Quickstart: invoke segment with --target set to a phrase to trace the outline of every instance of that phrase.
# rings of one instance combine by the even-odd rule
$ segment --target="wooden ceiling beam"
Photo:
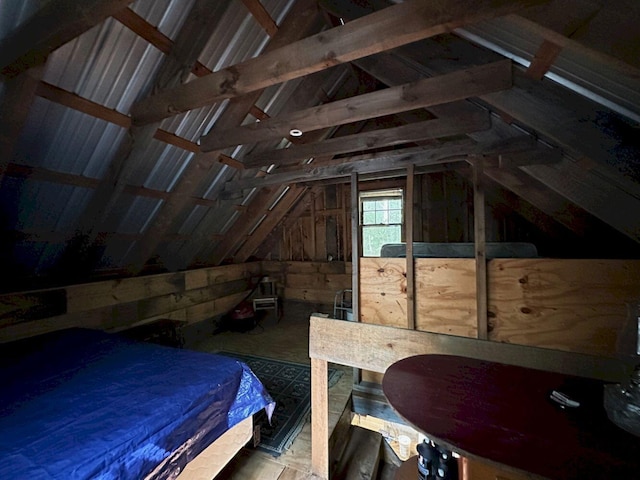
[[[36,91],[37,95],[48,100],[94,117],[125,128],[131,128],[131,119],[126,115],[84,98],[43,81],[38,84]],[[202,153],[198,144],[161,129],[157,129],[153,137],[155,139],[193,153]]]
[[[424,79],[419,81],[357,96],[284,115],[206,136],[201,139],[201,147],[204,152],[236,145],[283,138],[293,128],[306,132],[354,122],[362,120],[450,102],[510,88],[512,83],[511,60],[502,60],[441,76]]]
[[[12,160],[16,144],[20,138],[20,134],[27,120],[43,71],[43,67],[28,70],[14,78],[8,79],[4,82],[4,94],[0,100],[0,136],[0,181],[5,170]]]
[[[369,131],[363,133],[328,139],[324,141],[301,145],[294,145],[288,148],[243,157],[243,163],[248,168],[266,166],[273,164],[277,166],[299,162],[313,157],[330,156],[352,152],[369,150],[425,140],[465,134],[471,132],[489,129],[491,124],[488,112],[477,110],[474,114],[452,118],[442,118],[424,121],[398,127]]]
[[[150,258],[162,238],[180,216],[184,209],[190,206],[187,199],[193,196],[212,167],[211,158],[218,159],[221,151],[198,154],[188,165],[174,189],[171,197],[162,207],[153,223],[145,233],[144,237],[140,243],[140,258]],[[320,25],[316,0],[298,0],[288,14],[275,37],[272,38],[265,48],[266,53],[296,41],[305,36],[316,32]],[[213,127],[213,133],[233,126],[239,126],[254,107],[263,91],[259,90],[254,92],[231,99],[224,112]],[[199,251],[196,243],[211,242],[211,233],[207,235],[194,235],[190,251]]]
[[[478,152],[479,147],[471,140],[457,140],[455,141],[445,142],[438,146],[408,148],[341,158],[339,165],[320,166],[308,165],[296,170],[283,173],[274,173],[258,179],[253,178],[226,182],[225,187],[225,192],[233,192],[243,189],[269,185],[290,184],[307,181],[350,176],[353,171],[361,174],[379,172],[406,168],[407,164],[412,163],[418,166],[442,163],[446,163],[463,159],[469,154]]]
[[[420,0],[410,0],[304,39],[282,48],[221,70],[183,85],[166,90],[136,103],[131,109],[135,124],[142,125],[161,120],[173,115],[316,72],[341,63],[347,62],[445,32],[463,25],[515,12],[527,6],[545,2],[540,0],[460,0],[442,5]]]
[[[278,26],[259,0],[242,0],[242,2],[256,20],[267,33],[270,37],[274,37],[278,30]]]
[[[124,114],[109,108],[53,85],[41,80],[36,91],[37,95],[48,100],[68,107],[91,116],[114,124],[124,128],[130,128],[131,124],[131,118]]]
[[[562,47],[547,40],[544,40],[535,55],[526,71],[526,75],[537,80],[541,80],[548,71],[562,50]]]
[[[141,165],[148,161],[148,151],[154,140],[159,124],[139,128],[132,126],[102,179],[84,210],[79,216],[76,226],[79,238],[83,238],[82,242],[71,241],[60,260],[69,264],[58,266],[62,269],[81,263],[84,267],[90,267],[89,262],[99,262],[99,257],[81,260],[88,250],[81,246],[87,244],[95,246],[99,243],[98,232],[103,231],[105,223],[116,206]],[[203,31],[202,23],[208,23],[208,29],[223,15],[229,0],[221,1],[212,5],[206,0],[195,0],[181,30],[178,34],[169,54],[164,59],[156,73],[153,84],[155,88],[166,88],[180,84],[189,73],[198,56],[208,41],[208,35]],[[144,264],[145,259],[137,262],[132,260],[130,264],[131,273],[138,273]],[[131,258],[139,260],[138,249]],[[140,246],[138,241],[136,248]]]
[[[134,0],[87,0],[71,2],[67,0],[50,0],[30,19],[23,24],[14,32],[0,42],[0,72],[7,77],[14,77],[32,67],[43,64],[52,52],[66,43],[128,6]]]
[[[259,218],[269,213],[269,208],[273,200],[277,187],[261,189],[251,201],[250,206],[234,223],[231,229],[221,239],[216,246],[214,254],[210,259],[213,265],[217,265],[226,259],[234,250],[241,241],[243,237],[247,237]]]
[[[540,37],[558,46],[602,64],[602,70],[610,68],[627,75],[637,76],[640,69],[640,57],[636,49],[628,47],[632,45],[638,45],[640,34],[636,26],[640,23],[640,7],[637,2],[595,2],[581,0],[577,2],[562,2],[554,1],[504,19],[510,24],[509,28],[514,28],[528,36]]]
[[[624,208],[620,205],[635,205],[640,197],[637,184],[624,178],[607,165],[619,162],[614,153],[621,141],[595,125],[587,114],[593,110],[585,105],[585,101],[555,85],[535,81],[517,72],[514,76],[514,87],[508,90],[484,95],[482,101],[497,112],[505,112],[526,128],[535,129],[543,139],[558,146],[569,156],[597,158],[591,170],[587,172],[576,162],[566,159],[552,165],[537,165],[519,167],[536,178],[580,207],[602,220],[636,241],[640,238],[640,220],[634,212],[640,211],[640,206],[634,209]],[[470,64],[482,58],[486,61],[495,58],[494,54],[479,51],[461,40],[451,37],[445,48],[442,44],[429,41],[416,45],[407,46],[394,52],[398,60],[384,72],[378,71],[372,74],[388,84],[395,85],[420,71],[424,75],[437,75],[460,68],[461,63]],[[440,58],[436,63],[425,62],[424,58]],[[522,193],[526,195],[526,186],[522,184]],[[603,199],[610,195],[611,201]]]
[[[128,28],[137,35],[148,42],[166,55],[170,55],[174,42],[155,27],[128,7],[113,15],[114,18]],[[198,61],[195,62],[190,72],[199,77],[210,74],[213,71]]]
[[[236,220],[230,230],[234,235],[226,235],[217,245],[214,253],[209,260],[212,264],[217,264],[228,258],[232,253],[236,251],[260,219],[266,215],[269,215],[269,209],[280,194],[281,190],[279,185],[275,186],[268,186],[259,190],[254,199],[250,202],[249,206],[244,206],[241,211],[242,215]],[[328,132],[324,131],[316,131],[304,140],[320,140],[324,138]],[[260,171],[248,178],[251,179],[259,179],[269,175],[264,171]],[[258,145],[257,151],[266,146]],[[300,139],[293,139],[296,143]]]
[[[76,187],[93,189],[98,188],[100,184],[100,180],[98,179],[46,169],[39,167],[28,166],[14,163],[10,163],[5,170],[5,176],[20,179],[28,179]],[[171,193],[164,191],[147,188],[134,185],[127,185],[124,189],[125,193],[136,196],[166,200],[170,199]],[[187,200],[192,204],[209,207],[215,206],[216,201],[197,197],[192,197]]]
[[[138,36],[142,38],[162,52],[166,55],[170,54],[173,45],[173,41],[156,27],[148,22],[130,8],[125,8],[113,15],[113,18],[129,29]]]

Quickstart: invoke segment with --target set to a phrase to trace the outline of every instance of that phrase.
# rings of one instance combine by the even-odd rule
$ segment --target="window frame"
[[[377,254],[365,253],[366,238],[366,230],[372,227],[377,228],[399,227],[397,243],[401,243],[404,234],[405,208],[405,195],[404,188],[392,188],[394,189],[374,190],[359,193],[359,224],[362,252],[362,256],[375,258],[380,256],[380,251]],[[399,206],[388,205],[384,208],[379,208],[378,201],[387,201],[400,200]],[[365,223],[365,219],[368,213],[373,213],[374,217],[373,221],[369,220]],[[365,204],[376,202],[373,209],[365,208]],[[386,243],[396,243],[395,241],[385,241],[380,246]],[[399,222],[397,219],[399,214]]]

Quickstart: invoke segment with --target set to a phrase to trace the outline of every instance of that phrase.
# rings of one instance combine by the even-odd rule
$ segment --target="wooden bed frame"
[[[330,478],[329,461],[328,395],[327,369],[329,362],[382,373],[392,364],[400,359],[419,354],[451,354],[556,372],[615,382],[620,382],[628,379],[634,367],[632,360],[624,361],[619,359],[502,343],[448,335],[311,316],[310,321],[309,355],[311,359],[312,429],[311,435],[312,463],[312,473],[318,478],[326,480]]]
[[[218,474],[227,464],[247,443],[253,436],[253,417],[248,417],[227,431],[205,449],[186,465],[182,472],[176,477],[176,480],[210,480],[218,475]],[[168,459],[157,466],[144,480],[150,479],[159,471],[165,467]],[[188,444],[184,444],[183,448],[188,448]]]
[[[177,480],[210,480],[216,476],[227,464],[251,439],[253,435],[253,421],[251,416],[241,422],[225,433],[190,462],[186,466],[182,473],[177,478]]]

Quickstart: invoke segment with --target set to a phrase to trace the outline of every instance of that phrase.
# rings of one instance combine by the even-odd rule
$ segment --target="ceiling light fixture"
[[[301,130],[297,129],[291,129],[289,133],[290,136],[295,137],[301,137],[303,133]]]

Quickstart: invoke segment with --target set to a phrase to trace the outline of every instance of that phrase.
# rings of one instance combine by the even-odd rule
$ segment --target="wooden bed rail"
[[[580,376],[618,383],[629,378],[634,366],[631,361],[525,346],[376,325],[311,316],[310,321],[309,353],[311,360],[312,472],[317,478],[329,479],[328,385],[327,380],[327,370],[329,362],[383,373],[394,362],[413,355],[424,354],[449,354]]]

